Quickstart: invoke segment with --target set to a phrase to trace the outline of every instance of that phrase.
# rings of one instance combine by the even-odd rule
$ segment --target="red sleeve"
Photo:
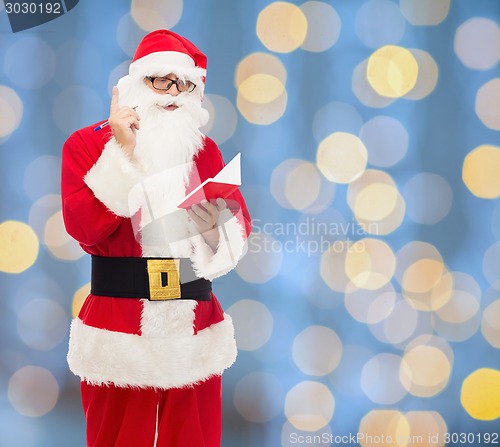
[[[84,177],[97,160],[102,150],[96,139],[86,138],[83,131],[77,131],[65,142],[62,153],[62,170],[61,183],[62,209],[64,221],[68,234],[85,246],[93,246],[107,238],[116,230],[123,218],[119,217],[107,209],[105,205],[98,200],[84,181]]]

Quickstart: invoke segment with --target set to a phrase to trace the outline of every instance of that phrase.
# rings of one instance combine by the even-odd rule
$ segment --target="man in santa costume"
[[[70,136],[63,148],[62,183],[63,216],[67,230],[92,257],[91,292],[71,327],[68,361],[71,370],[81,378],[82,401],[87,423],[87,445],[94,447],[213,447],[221,445],[221,373],[235,361],[236,350],[231,319],[224,313],[211,288],[211,281],[233,269],[241,256],[250,230],[249,215],[239,190],[225,199],[204,201],[186,210],[178,207],[187,193],[208,178],[213,177],[223,168],[224,162],[216,144],[198,130],[207,122],[208,113],[201,107],[206,71],[206,56],[188,40],[168,30],[149,33],[139,44],[127,75],[114,88],[108,120],[79,130]]]

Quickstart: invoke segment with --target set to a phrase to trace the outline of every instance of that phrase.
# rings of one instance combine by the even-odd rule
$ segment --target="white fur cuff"
[[[131,217],[138,209],[131,209],[129,202],[129,194],[133,187],[139,182],[141,177],[140,172],[127,156],[113,137],[106,145],[101,155],[95,164],[89,171],[84,178],[85,182],[93,192],[96,197],[110,210],[117,215],[123,217]]]
[[[243,253],[246,241],[245,232],[237,217],[233,215],[229,209],[225,209],[220,213],[218,222],[219,236],[219,243],[215,254],[204,240],[202,235],[197,235],[192,238],[194,254],[191,258],[194,268],[198,276],[211,280],[223,275],[233,269],[237,264]]]

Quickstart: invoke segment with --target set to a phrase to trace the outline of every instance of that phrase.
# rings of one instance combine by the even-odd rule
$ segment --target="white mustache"
[[[156,105],[162,107],[171,106],[173,105],[179,107],[191,104],[194,104],[193,100],[185,97],[180,96],[176,96],[174,97],[168,97],[158,101],[158,99],[155,104]]]
[[[170,106],[174,106],[179,107],[179,104],[175,101],[166,102],[162,101],[163,102],[158,102],[155,104],[156,106],[161,108]]]
[[[166,94],[164,95],[156,94],[153,92],[148,92],[146,97],[143,96],[139,109],[142,107],[146,108],[153,107],[160,107],[175,106],[180,107],[194,103],[192,98],[183,97],[183,95],[173,96]]]

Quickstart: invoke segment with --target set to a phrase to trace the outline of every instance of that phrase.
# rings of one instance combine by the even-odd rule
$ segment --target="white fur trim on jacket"
[[[222,322],[208,327],[193,335],[193,328],[189,327],[187,331],[181,328],[175,338],[128,334],[100,329],[86,325],[78,318],[74,319],[71,326],[68,361],[71,371],[89,383],[96,385],[106,385],[113,384],[120,387],[152,387],[165,389],[191,386],[215,375],[219,375],[235,361],[237,352],[234,337],[234,331],[231,318],[227,314]]]
[[[196,235],[192,237],[193,249],[193,254],[191,258],[197,276],[212,280],[227,273],[236,266],[243,253],[246,241],[245,232],[237,217],[227,208],[220,213],[218,221],[219,237],[219,242],[215,254],[200,234]]]
[[[113,137],[105,146],[101,155],[95,164],[84,177],[85,182],[93,192],[96,197],[110,210],[118,216],[127,217],[133,216],[138,209],[131,209],[129,193],[140,180],[141,176],[141,172],[126,155]]]

